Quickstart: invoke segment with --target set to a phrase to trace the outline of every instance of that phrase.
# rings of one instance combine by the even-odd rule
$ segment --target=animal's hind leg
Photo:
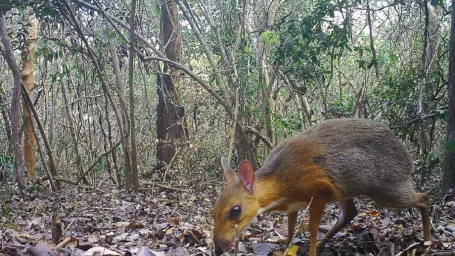
[[[414,207],[420,211],[422,216],[422,224],[424,233],[424,237],[425,241],[431,240],[430,224],[429,205],[429,199],[427,194],[423,193],[419,193],[414,190],[410,181],[408,186],[401,184],[396,185],[396,190],[391,189],[382,191],[374,196],[370,196],[371,200],[372,199],[380,205],[385,207],[402,208],[402,209]]]
[[[424,234],[424,240],[426,241],[430,241],[431,239],[430,225],[429,204],[429,199],[427,194],[423,193],[416,193],[416,197],[417,199],[415,203],[415,207],[420,210],[422,217],[422,222]]]
[[[325,234],[324,238],[317,243],[317,248],[319,249],[323,247],[324,247],[325,243],[350,222],[357,215],[357,211],[353,199],[347,199],[349,200],[340,201],[339,203],[341,210],[338,222]]]

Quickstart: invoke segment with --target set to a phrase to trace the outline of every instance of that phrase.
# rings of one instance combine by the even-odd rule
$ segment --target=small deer
[[[423,231],[425,241],[431,240],[429,221],[429,199],[427,194],[418,192],[414,189],[412,179],[413,163],[410,155],[398,139],[387,126],[372,120],[349,118],[327,120],[307,130],[296,136],[283,141],[273,149],[262,167],[255,171],[249,161],[241,161],[238,176],[223,157],[221,161],[227,183],[214,208],[215,228],[214,239],[216,255],[220,255],[232,247],[235,237],[235,225],[241,231],[259,214],[275,211],[288,212],[288,245],[291,243],[297,219],[298,211],[307,207],[309,202],[313,198],[309,208],[310,256],[316,256],[316,251],[352,220],[357,214],[353,198],[362,195],[366,195],[380,206],[398,208],[417,208],[422,213]],[[316,243],[318,230],[326,204],[338,202],[341,210],[338,222],[325,235],[323,239]]]

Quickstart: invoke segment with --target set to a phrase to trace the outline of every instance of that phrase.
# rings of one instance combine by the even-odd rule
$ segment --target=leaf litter
[[[220,188],[208,185],[203,188],[195,187],[175,190],[167,189],[165,185],[134,194],[115,189],[106,189],[93,192],[70,187],[53,194],[45,194],[31,201],[24,201],[15,196],[2,203],[2,214],[0,220],[0,255],[87,255],[171,255],[175,256],[196,255],[212,255],[213,223],[212,210],[217,198]],[[325,248],[319,251],[317,255],[455,255],[455,190],[451,190],[441,199],[432,199],[431,213],[433,237],[434,241],[428,242],[423,241],[420,213],[416,210],[402,210],[379,208],[371,201],[361,197],[356,199],[356,204],[359,214],[352,222],[327,243]],[[259,216],[240,235],[239,255],[284,255],[287,235],[287,216],[281,213],[272,213]],[[293,242],[286,255],[307,255],[309,248],[308,215],[301,213],[299,219],[299,234],[295,236]],[[319,240],[336,222],[340,213],[339,207],[335,204],[327,206],[318,236]],[[53,234],[61,236],[57,245],[53,240]]]

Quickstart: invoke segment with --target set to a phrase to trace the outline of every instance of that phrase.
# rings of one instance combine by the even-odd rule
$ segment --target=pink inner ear
[[[247,189],[251,191],[253,189],[254,181],[254,170],[252,164],[247,160],[243,160],[239,165],[239,177]]]

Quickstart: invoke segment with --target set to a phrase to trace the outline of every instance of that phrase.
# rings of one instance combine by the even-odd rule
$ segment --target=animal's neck
[[[291,180],[281,177],[276,173],[284,173],[282,172],[265,173],[258,170],[255,182],[255,198],[258,202],[259,208],[258,214],[275,211],[289,212],[304,209],[313,196],[321,201],[330,202],[338,201],[340,194],[332,182],[322,170],[319,166],[308,166],[304,172],[289,174],[296,178]]]
[[[258,214],[274,211],[286,211],[287,206],[284,204],[288,203],[289,199],[286,194],[287,194],[285,190],[287,188],[281,184],[280,184],[273,179],[268,178],[264,178],[259,176],[256,181],[255,188],[255,195],[257,200],[260,207]]]

